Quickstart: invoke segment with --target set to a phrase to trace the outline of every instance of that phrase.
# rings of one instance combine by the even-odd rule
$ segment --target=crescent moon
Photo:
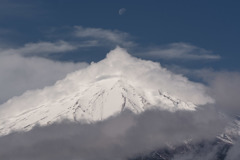
[[[126,11],[126,9],[125,8],[121,8],[120,10],[119,8],[119,15],[123,15]]]

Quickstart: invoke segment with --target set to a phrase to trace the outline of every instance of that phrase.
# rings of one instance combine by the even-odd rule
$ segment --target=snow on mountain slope
[[[109,53],[105,59],[97,63],[93,63],[87,68],[70,74],[64,79],[59,81],[53,86],[47,87],[41,90],[28,91],[21,96],[12,98],[6,103],[0,106],[0,135],[4,135],[9,133],[14,130],[29,130],[37,124],[46,125],[64,119],[75,121],[83,120],[87,122],[92,122],[102,120],[120,112],[127,108],[135,113],[140,113],[154,106],[173,111],[180,109],[189,110],[194,110],[199,105],[203,105],[214,101],[206,95],[204,86],[199,84],[188,81],[184,76],[174,74],[161,67],[158,63],[156,63],[135,58],[129,55],[124,49],[118,47]]]

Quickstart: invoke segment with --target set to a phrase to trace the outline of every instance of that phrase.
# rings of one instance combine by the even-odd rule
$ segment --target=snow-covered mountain
[[[186,110],[193,111],[199,105],[203,105],[207,103],[212,103],[213,101],[210,97],[206,95],[204,86],[199,84],[188,81],[184,76],[174,74],[161,67],[160,64],[135,58],[131,56],[124,50],[119,47],[109,53],[105,59],[97,63],[92,63],[88,68],[69,74],[65,79],[58,81],[55,85],[39,90],[29,91],[18,97],[14,97],[4,104],[0,106],[0,135],[6,135],[12,131],[25,130],[29,130],[37,124],[42,125],[47,125],[63,119],[68,119],[72,121],[78,121],[83,120],[86,122],[92,122],[102,120],[119,113],[126,109],[128,109],[135,113],[140,113],[152,107],[157,107],[171,111],[182,110]]]

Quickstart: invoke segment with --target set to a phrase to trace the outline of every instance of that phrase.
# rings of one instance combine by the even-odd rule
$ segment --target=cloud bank
[[[234,115],[240,115],[240,101],[239,97],[240,93],[240,73],[238,72],[232,72],[226,71],[214,72],[208,71],[209,74],[205,73],[205,79],[209,84],[210,88],[209,91],[211,95],[215,98],[217,105],[217,106],[225,112],[230,113]]]
[[[154,110],[152,111],[147,111],[139,115],[134,114],[128,111],[123,112],[122,114],[104,121],[92,124],[86,124],[65,122],[45,127],[37,127],[28,132],[14,133],[0,138],[0,159],[23,160],[30,160],[34,159],[39,160],[63,160],[67,159],[102,160],[109,160],[113,159],[120,160],[130,158],[170,145],[178,145],[182,144],[184,140],[191,139],[192,143],[213,138],[218,134],[222,132],[226,122],[213,110],[201,110],[194,112],[181,111],[173,112]]]
[[[42,58],[32,57],[27,58],[16,54],[10,55],[9,54],[5,55],[0,54],[0,59],[0,91],[1,89],[0,96],[0,104],[11,98],[15,96],[18,96],[28,90],[44,88],[43,87],[47,86],[52,85],[58,80],[63,78],[70,72],[84,68],[87,66],[87,63],[71,63],[57,62]]]
[[[189,77],[191,77],[199,80],[203,82],[208,86],[207,91],[209,95],[215,99],[215,106],[219,109],[226,113],[229,113],[233,115],[240,115],[240,100],[238,95],[240,95],[240,72],[226,71],[221,71],[210,69],[190,69],[184,68],[177,66],[173,66],[175,67],[168,67],[170,70],[176,73],[180,73]]]

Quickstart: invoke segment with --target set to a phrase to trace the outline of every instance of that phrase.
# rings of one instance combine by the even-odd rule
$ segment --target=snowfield
[[[106,55],[107,58],[97,63],[92,63],[88,68],[80,70],[70,74],[64,79],[57,82],[54,86],[50,86],[39,90],[28,91],[21,96],[12,98],[7,102],[0,106],[0,135],[5,135],[13,131],[27,131],[36,125],[46,125],[61,121],[63,119],[68,119],[72,121],[79,121],[83,120],[87,123],[103,120],[111,116],[121,113],[123,110],[128,109],[137,114],[156,106],[160,109],[172,111],[181,110],[185,110],[194,111],[198,105],[204,105],[215,101],[205,93],[206,89],[203,85],[197,83],[191,82],[186,78],[180,75],[175,74],[161,67],[159,63],[143,60],[131,56],[123,49],[118,47]]]

